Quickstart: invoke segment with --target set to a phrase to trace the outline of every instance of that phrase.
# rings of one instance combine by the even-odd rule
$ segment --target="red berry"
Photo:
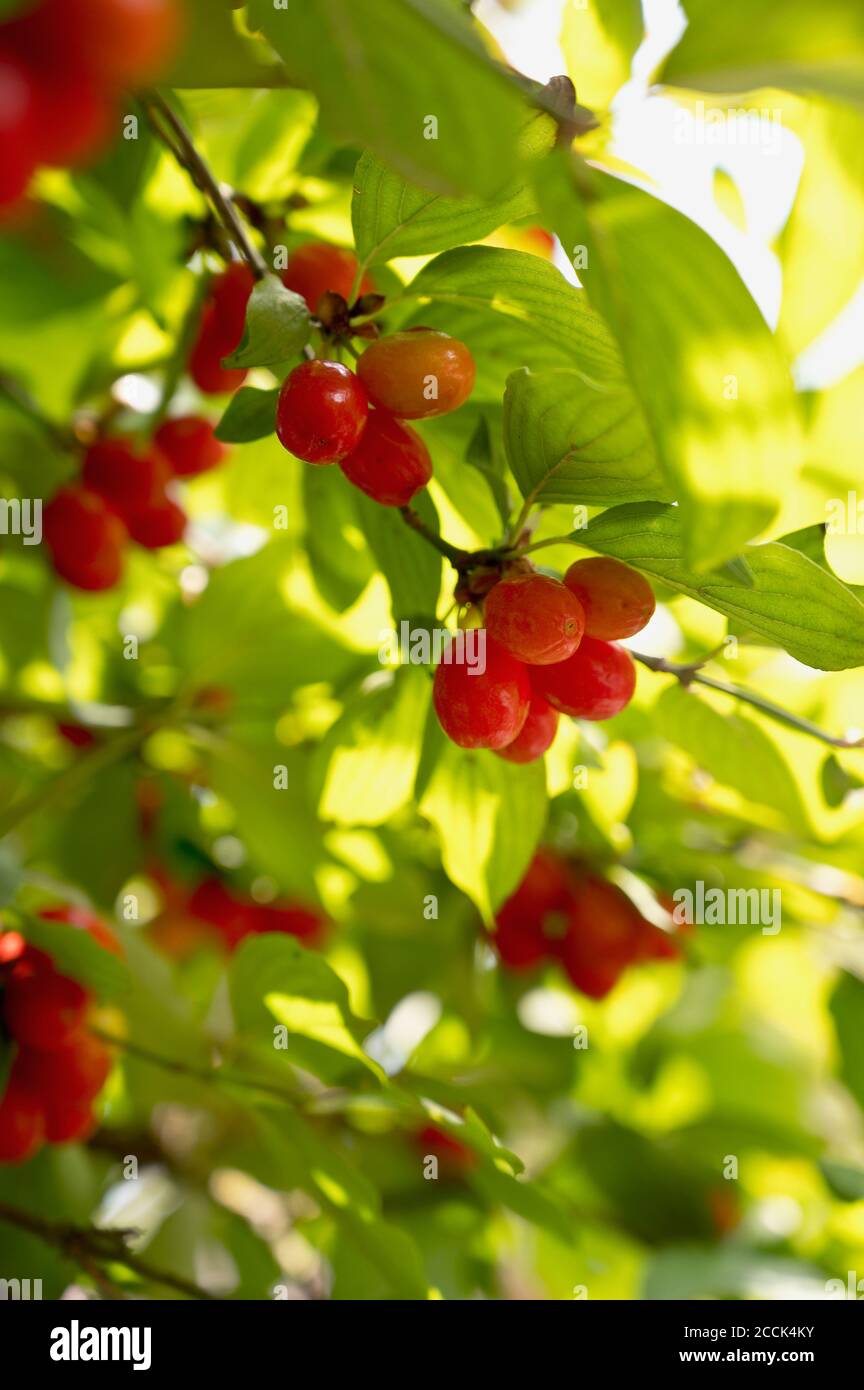
[[[229,949],[233,949],[242,940],[254,931],[254,908],[234,896],[220,879],[209,878],[202,881],[190,896],[187,906],[188,914],[216,929]]]
[[[197,475],[218,465],[229,451],[216,437],[212,424],[201,417],[188,416],[168,419],[159,427],[154,436],[154,445],[167,460],[175,476],[185,477]]]
[[[183,509],[167,496],[163,496],[153,505],[131,514],[128,519],[130,537],[141,546],[148,549],[156,549],[179,543],[182,539],[187,525],[187,518]]]
[[[82,475],[84,484],[97,493],[126,521],[133,512],[148,508],[158,502],[170,477],[167,461],[155,450],[140,454],[131,443],[121,439],[101,439],[90,445],[84,459]]]
[[[275,903],[262,905],[257,904],[251,905],[250,910],[255,932],[264,933],[279,932],[292,935],[301,941],[312,943],[319,939],[325,926],[325,920],[318,912],[300,905]]]
[[[358,377],[346,367],[333,361],[306,361],[292,371],[282,386],[276,410],[276,433],[283,447],[298,458],[314,464],[326,464],[342,460],[357,447],[367,421],[368,405],[366,393]]]
[[[17,1077],[17,1067],[13,1067],[13,1073],[0,1102],[0,1162],[11,1163],[23,1162],[34,1156],[44,1140],[45,1117],[39,1098]]]
[[[358,266],[357,259],[352,252],[325,243],[311,242],[300,246],[291,253],[281,278],[286,288],[304,297],[310,313],[314,314],[323,294],[329,291],[341,295],[347,302],[350,298]],[[359,288],[360,295],[370,292],[374,288],[368,276],[364,276]]]
[[[222,367],[222,358],[234,350],[235,344],[225,347],[225,336],[217,321],[213,303],[208,303],[204,309],[197,337],[189,358],[189,373],[197,387],[205,394],[223,394],[237,389],[245,380],[247,373],[245,369]]]
[[[415,1132],[414,1139],[423,1154],[437,1157],[441,1166],[452,1173],[474,1167],[476,1163],[476,1155],[472,1149],[450,1134],[432,1125],[428,1125]]]
[[[635,689],[636,673],[632,659],[626,650],[613,644],[585,636],[573,656],[558,664],[537,668],[535,675],[535,686],[554,708],[573,717],[595,720],[605,720],[617,714],[629,703]]]
[[[433,688],[433,703],[442,728],[451,740],[465,748],[500,749],[513,742],[526,721],[532,693],[527,668],[487,636],[485,647],[485,669],[481,674],[479,666],[472,667],[463,662],[443,661],[436,669]],[[451,645],[450,655],[457,650]]]
[[[121,86],[130,81],[140,82],[155,77],[176,46],[180,27],[180,15],[176,0],[41,0],[36,9],[13,21],[11,37],[17,48],[26,53],[35,64],[64,62],[70,69],[93,74],[111,86]]]
[[[503,963],[513,970],[530,969],[556,950],[564,931],[570,907],[573,887],[568,868],[551,851],[539,849],[519,886],[497,913],[494,944]]]
[[[36,103],[38,126],[35,138],[35,151],[39,161],[53,165],[63,165],[77,163],[99,153],[110,141],[114,124],[114,104],[99,83],[79,71],[72,73],[56,64],[50,71],[40,71],[40,80],[36,89]]]
[[[107,1048],[97,1039],[84,1031],[72,1037],[67,1046],[51,1052],[25,1049],[18,1054],[15,1065],[22,1080],[43,1102],[46,1107],[65,1101],[92,1101],[104,1085],[112,1066],[111,1056]]]
[[[15,931],[2,931],[0,935],[0,969],[15,962],[22,957],[27,948],[25,938],[19,933]]]
[[[83,590],[96,591],[113,587],[121,577],[126,529],[122,521],[108,506],[101,496],[89,489],[73,485],[61,489],[45,508],[43,518],[43,535],[57,573],[70,584]]]
[[[424,442],[414,430],[381,410],[371,410],[359,445],[339,464],[347,479],[381,505],[406,506],[418,491],[428,483],[433,471],[431,458]]]
[[[0,145],[2,152],[0,163],[0,207],[14,202],[24,193],[36,163],[36,143],[38,132],[37,91],[31,75],[26,66],[12,53],[0,50]]]
[[[83,1100],[65,1097],[54,1097],[45,1105],[45,1137],[48,1142],[60,1144],[88,1138],[96,1126],[96,1120],[90,1099]]]
[[[77,749],[81,750],[93,747],[97,741],[95,736],[90,730],[79,725],[63,722],[57,722],[57,732],[64,740]]]
[[[21,1046],[44,1051],[52,1051],[67,1046],[79,1031],[84,1020],[88,1002],[87,994],[80,984],[33,960],[30,953],[26,953],[8,972],[3,1006],[6,1024],[10,1033]]]
[[[498,751],[498,756],[515,763],[530,763],[543,756],[554,740],[559,720],[559,715],[544,698],[535,694],[532,698],[527,717],[521,731],[513,742]]]
[[[628,897],[614,885],[594,875],[585,875],[576,881],[567,934],[561,947],[561,958],[570,979],[580,991],[593,998],[602,998],[611,990],[626,967],[640,957],[645,921]]]
[[[492,588],[485,601],[485,620],[488,633],[519,659],[531,665],[548,665],[564,661],[576,651],[581,641],[584,625],[584,614],[578,601],[559,580],[534,573],[502,580]]]
[[[224,272],[213,281],[210,291],[210,301],[213,311],[214,332],[222,350],[221,356],[227,356],[237,348],[243,336],[248,302],[255,285],[255,277],[243,262],[232,262]]]
[[[449,413],[463,404],[471,394],[476,376],[476,367],[471,353],[465,344],[445,333],[429,329],[418,329],[395,333],[373,343],[361,356],[357,370],[373,404],[402,419],[417,419]]]
[[[564,583],[580,602],[585,612],[585,630],[588,635],[606,640],[615,640],[629,637],[640,631],[650,619],[655,609],[655,599],[650,584],[641,574],[614,558],[601,556],[577,560],[564,575]]]

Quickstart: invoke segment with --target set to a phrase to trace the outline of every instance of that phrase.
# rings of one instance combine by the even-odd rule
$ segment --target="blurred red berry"
[[[180,477],[194,476],[217,466],[230,451],[215,436],[213,427],[208,420],[196,416],[169,418],[159,427],[154,436],[154,445],[168,462],[173,474]]]

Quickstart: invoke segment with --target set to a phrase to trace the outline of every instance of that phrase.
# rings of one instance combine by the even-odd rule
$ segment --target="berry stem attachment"
[[[713,657],[713,652],[696,662],[683,664],[673,663],[664,658],[642,654],[631,649],[630,654],[632,658],[656,673],[672,675],[686,688],[693,684],[699,684],[727,695],[752,706],[776,721],[838,749],[852,750],[864,748],[864,737],[852,739],[831,735],[811,722],[784,709],[757,693],[736,685],[718,680],[703,673],[702,665]]]
[[[218,181],[196,148],[188,128],[158,92],[150,91],[141,94],[140,98],[151,127],[186,171],[198,189],[207,197],[241,255],[257,280],[268,274],[268,268],[262,256],[249,239],[230,194]]]

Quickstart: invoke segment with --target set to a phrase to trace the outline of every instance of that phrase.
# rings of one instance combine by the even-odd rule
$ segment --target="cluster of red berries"
[[[174,478],[188,478],[216,466],[227,452],[205,419],[193,416],[168,419],[158,428],[145,449],[122,437],[106,437],[96,440],[85,452],[80,481],[63,487],[45,507],[42,531],[56,571],[70,585],[93,592],[113,587],[121,578],[125,545],[129,539],[150,550],[178,543],[184,535],[187,518],[182,508],[169,494],[169,485]]]
[[[80,984],[58,972],[47,954],[27,944],[18,932],[7,931],[0,934],[0,1023],[16,1048],[8,1082],[0,1100],[0,1162],[22,1162],[32,1157],[45,1141],[58,1144],[86,1138],[95,1125],[93,1104],[111,1069],[110,1052],[85,1028],[92,998]],[[81,909],[63,908],[44,911],[41,916],[87,931],[101,945],[119,955],[122,951],[112,932],[97,918]]]
[[[0,206],[16,202],[23,194],[38,165],[70,165],[99,152],[111,137],[119,94],[124,88],[155,77],[175,47],[179,29],[179,13],[175,0],[43,0],[0,26],[0,143],[4,149],[0,169]]]
[[[539,850],[535,856],[521,885],[499,911],[493,942],[503,964],[513,971],[527,971],[547,959],[558,960],[577,989],[593,999],[605,998],[629,965],[650,960],[674,960],[681,956],[680,946],[674,935],[648,921],[621,889],[595,872],[571,864],[549,850]]]
[[[320,944],[327,925],[325,917],[314,908],[292,901],[278,901],[262,904],[233,891],[220,879],[212,877],[205,878],[190,892],[167,875],[160,866],[149,870],[163,893],[164,911],[151,927],[150,934],[155,943],[168,954],[179,960],[191,955],[208,940],[215,938],[230,952],[250,935],[277,932],[291,935],[308,947]]]
[[[528,569],[504,574],[486,595],[484,606],[486,637],[485,669],[482,673],[463,662],[444,662],[436,669],[433,698],[438,718],[446,734],[461,747],[491,749],[507,760],[524,764],[542,756],[554,740],[560,713],[587,720],[605,720],[620,712],[631,700],[635,687],[635,669],[631,656],[613,640],[632,636],[648,622],[656,605],[650,585],[641,575],[620,562],[603,556],[575,561],[561,581]]]

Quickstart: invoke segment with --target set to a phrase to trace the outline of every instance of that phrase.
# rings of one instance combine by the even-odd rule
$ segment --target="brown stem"
[[[399,507],[400,514],[407,525],[449,560],[452,565],[458,570],[464,569],[470,557],[469,552],[461,550],[447,542],[428,527],[414,509],[409,506]]]
[[[180,164],[184,167],[195,184],[208,199],[255,277],[261,279],[268,273],[268,268],[261,254],[249,239],[233,201],[226,193],[196,148],[189,129],[157,91],[142,93],[140,99],[154,131],[163,141]]]
[[[53,1247],[105,1285],[111,1284],[102,1266],[120,1263],[148,1283],[158,1284],[198,1301],[218,1301],[216,1297],[194,1283],[172,1273],[157,1269],[127,1249],[126,1241],[139,1233],[133,1230],[106,1230],[93,1227],[79,1227],[71,1223],[52,1222],[0,1200],[0,1221],[22,1230]]]
[[[631,656],[652,671],[673,676],[686,688],[693,684],[699,684],[727,695],[752,706],[773,719],[835,748],[852,750],[864,748],[864,738],[852,740],[831,735],[811,722],[787,711],[759,694],[703,674],[701,666],[712,657],[712,653],[696,662],[683,664],[671,662],[664,658],[650,656],[631,650]]]

